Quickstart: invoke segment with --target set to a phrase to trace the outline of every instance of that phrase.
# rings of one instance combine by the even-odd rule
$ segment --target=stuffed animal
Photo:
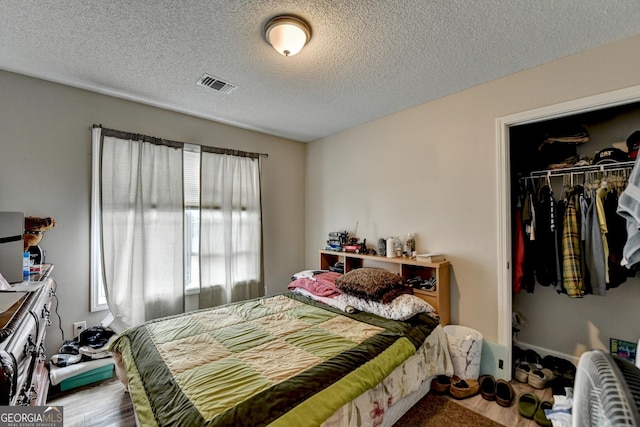
[[[56,224],[54,218],[48,217],[44,218],[34,217],[25,217],[25,229],[23,237],[24,245],[24,250],[27,251],[29,247],[38,245],[42,238],[44,232],[53,228]]]

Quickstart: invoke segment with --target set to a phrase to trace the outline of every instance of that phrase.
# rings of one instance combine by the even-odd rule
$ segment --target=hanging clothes
[[[525,249],[524,238],[524,230],[522,222],[522,210],[519,206],[516,210],[514,222],[514,235],[513,258],[513,276],[512,289],[514,293],[520,293],[522,289],[522,280],[524,276]]]
[[[578,195],[573,187],[567,197],[567,201],[566,210],[564,216],[564,225],[562,237],[562,263],[563,279],[562,284],[565,292],[571,297],[582,297],[584,288],[582,262],[580,232],[580,228],[577,205]]]
[[[576,202],[576,208],[578,211],[580,231],[581,255],[581,263],[583,278],[583,295],[591,293],[590,274],[588,266],[587,232],[588,222],[588,218],[585,218],[585,209],[588,203],[583,189],[583,191],[577,195]]]
[[[544,286],[556,286],[560,279],[559,272],[558,244],[557,227],[557,219],[556,204],[551,186],[547,184],[541,187],[538,193],[536,223],[536,238],[535,242],[536,252],[534,263],[535,277],[538,283]]]
[[[608,229],[607,238],[609,249],[608,263],[609,271],[609,278],[608,289],[617,287],[626,281],[627,277],[634,275],[636,273],[630,271],[621,265],[623,257],[623,250],[627,239],[626,220],[617,214],[618,200],[618,192],[614,189],[608,191],[604,199],[604,210]]]
[[[526,190],[526,180],[518,180],[517,191],[515,195],[516,205],[513,218],[513,229],[512,234],[514,237],[514,242],[512,250],[513,275],[512,280],[512,291],[515,293],[520,293],[522,289],[522,282],[524,275],[525,252],[524,233],[524,226],[522,220],[522,212]]]
[[[625,219],[627,227],[627,240],[623,249],[623,257],[621,265],[631,268],[636,266],[640,261],[640,168],[636,160],[631,173],[628,179],[628,185],[621,194],[618,201],[617,213]]]
[[[600,227],[601,237],[603,249],[603,256],[606,267],[605,274],[605,283],[608,284],[610,280],[609,275],[608,258],[609,260],[609,248],[607,235],[608,231],[604,206],[604,201],[607,195],[606,182],[604,186],[600,186],[596,192],[596,209],[598,220]]]
[[[522,209],[522,222],[524,233],[524,238],[525,256],[522,265],[522,273],[521,288],[530,293],[534,292],[535,282],[534,261],[536,258],[536,231],[537,227],[536,222],[536,204],[535,189],[532,183],[527,183]]]
[[[596,197],[594,192],[591,191],[580,198],[581,211],[583,220],[582,225],[582,233],[584,253],[586,268],[589,274],[589,282],[585,289],[585,293],[590,293],[597,295],[604,296],[606,292],[606,279],[607,265],[605,261],[601,230],[596,207]]]
[[[562,199],[557,202],[556,208],[557,212],[558,223],[556,227],[556,247],[558,248],[557,253],[557,266],[559,279],[555,286],[555,290],[559,293],[565,293],[563,285],[563,238],[565,226],[564,219],[567,208],[567,199]]]
[[[635,187],[627,193],[623,192],[631,166],[612,168],[584,171],[573,170],[564,172],[546,171],[546,183],[540,181],[545,175],[537,174],[520,180],[518,184],[518,211],[514,213],[515,230],[514,245],[514,292],[525,290],[532,293],[536,283],[545,286],[553,286],[556,291],[577,298],[590,294],[604,296],[607,290],[618,286],[640,271],[640,166],[635,177]],[[550,176],[564,176],[563,197],[555,202]],[[574,179],[581,180],[581,185],[574,184]],[[634,266],[626,260],[627,252]],[[541,186],[537,192],[534,183]],[[636,220],[628,221],[635,214]],[[634,191],[635,200],[629,194]]]
[[[538,227],[536,218],[537,204],[537,200],[533,183],[525,179],[519,182],[518,204],[515,215],[516,239],[514,250],[520,252],[514,252],[514,275],[516,278],[513,285],[514,292],[519,292],[523,290],[529,292],[533,292],[536,283],[535,274],[534,262],[536,258],[536,236]]]

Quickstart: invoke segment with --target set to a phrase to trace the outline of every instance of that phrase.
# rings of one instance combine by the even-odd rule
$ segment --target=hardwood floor
[[[116,377],[112,379],[49,397],[47,405],[63,406],[64,427],[135,427],[136,425],[133,409],[129,395],[125,390],[124,385]]]
[[[47,404],[52,405],[63,406],[64,427],[134,427],[136,423],[129,395],[124,390],[124,386],[115,378],[72,391],[50,397]],[[505,408],[484,399],[479,395],[463,400],[450,399],[455,402],[499,423],[511,427],[537,427],[538,423],[521,417],[517,408],[517,396],[526,392],[534,392],[543,400],[552,400],[551,389],[537,390],[525,384],[513,381],[512,385],[515,391],[516,399],[510,408]]]
[[[515,399],[511,406],[507,408],[499,405],[494,401],[487,401],[479,395],[462,400],[450,399],[455,402],[484,416],[505,426],[512,427],[539,427],[535,421],[527,419],[521,416],[518,410],[517,402],[518,396],[524,393],[534,393],[539,397],[541,401],[547,400],[553,402],[552,389],[548,387],[542,390],[537,390],[526,384],[512,380],[511,384],[514,389],[515,395]]]

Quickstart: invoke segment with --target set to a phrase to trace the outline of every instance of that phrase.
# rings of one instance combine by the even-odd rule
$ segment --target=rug
[[[445,396],[439,395],[432,393],[428,393],[395,424],[394,427],[465,427],[469,426],[480,427],[503,427],[501,424],[487,418],[460,405],[452,401]]]

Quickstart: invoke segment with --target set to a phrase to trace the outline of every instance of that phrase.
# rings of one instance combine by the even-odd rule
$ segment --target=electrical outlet
[[[76,338],[82,331],[86,329],[86,321],[79,321],[81,322],[76,322],[73,324],[74,334],[74,338]]]

